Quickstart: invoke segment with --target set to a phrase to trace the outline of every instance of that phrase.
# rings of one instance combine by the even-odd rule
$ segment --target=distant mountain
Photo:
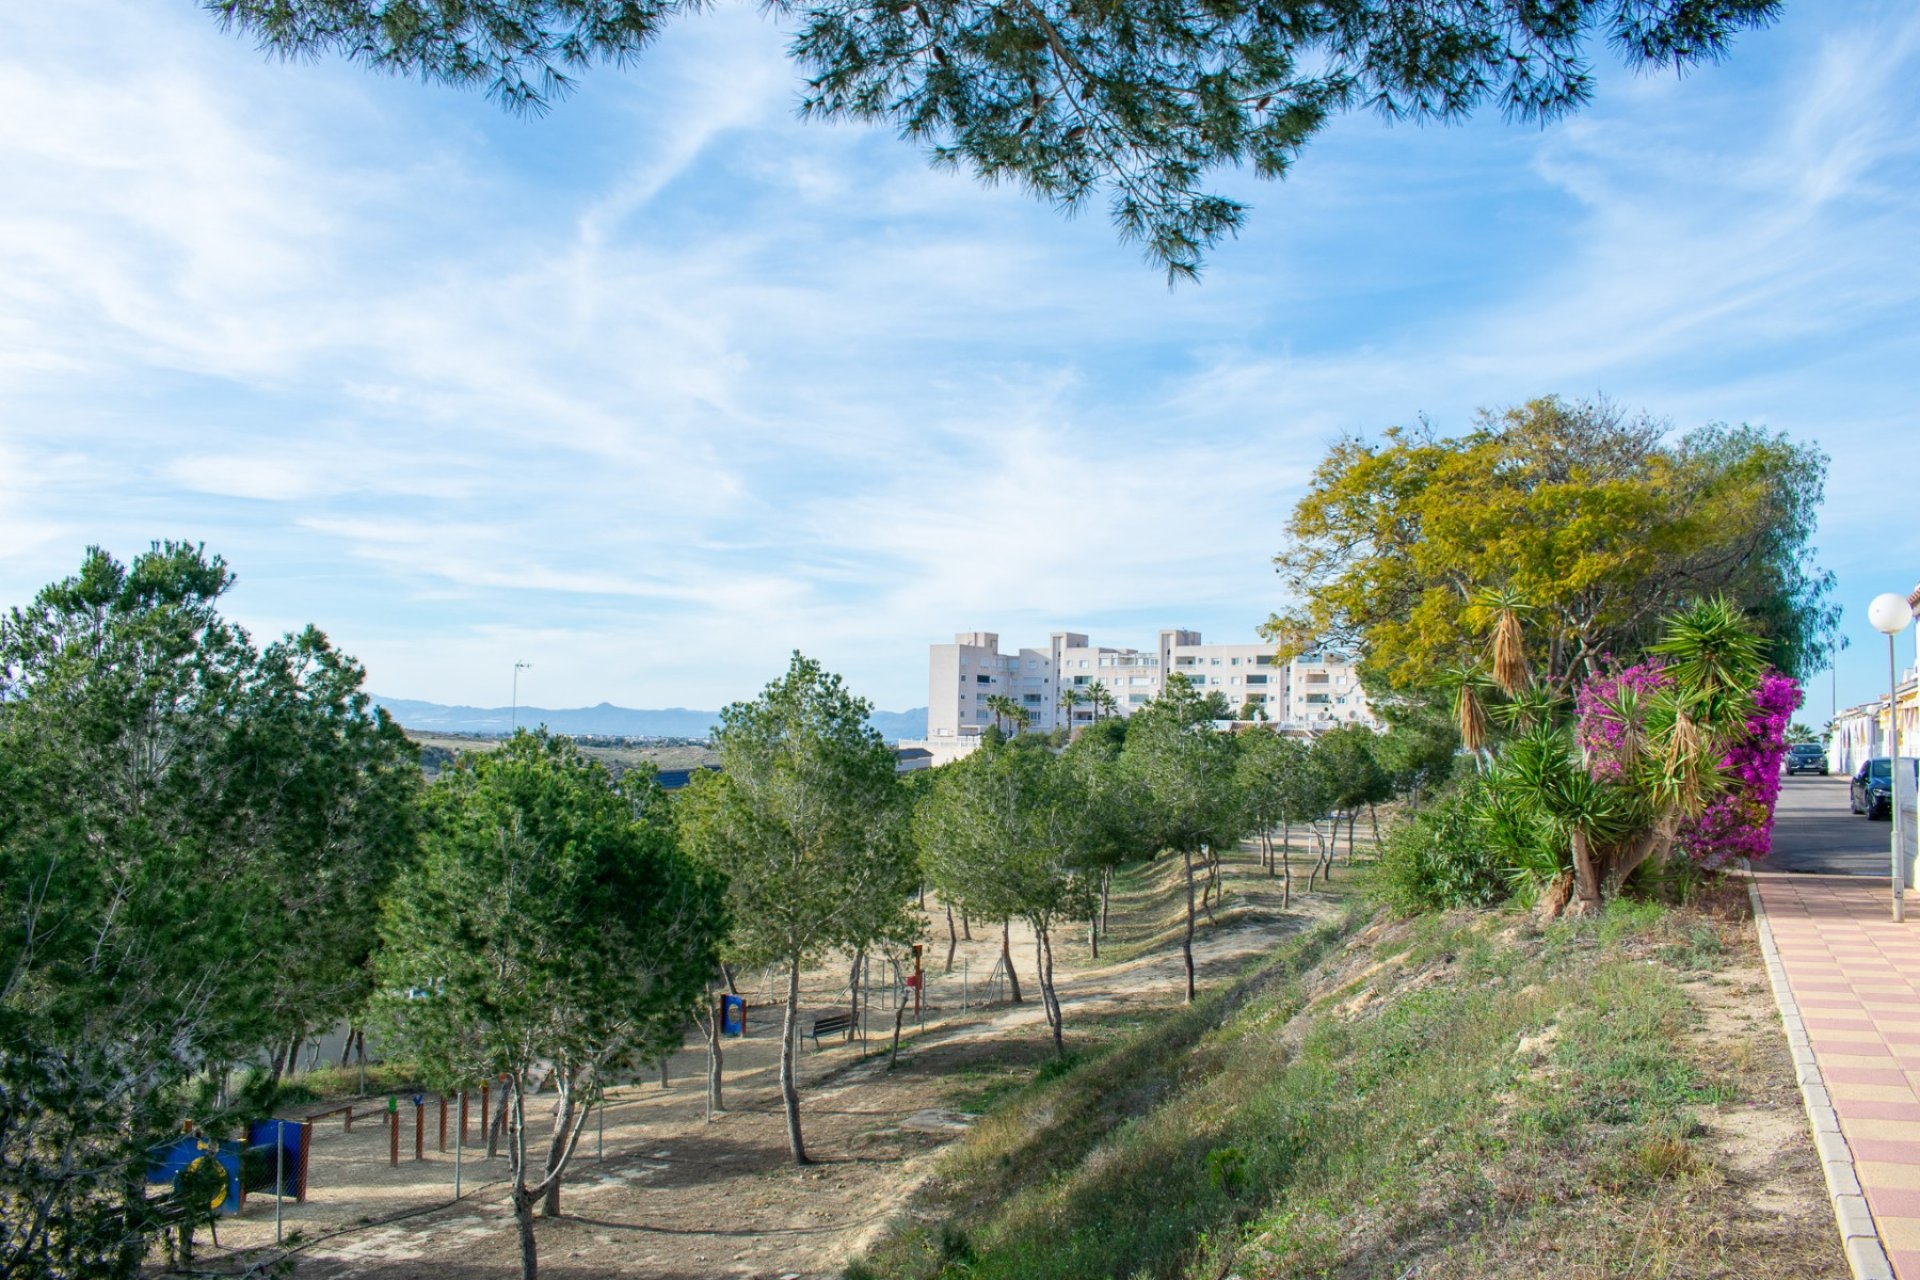
[[[697,738],[707,736],[718,721],[717,712],[681,708],[647,709],[622,708],[605,702],[591,708],[553,709],[525,706],[518,709],[518,724],[529,728],[544,725],[557,734]],[[422,732],[493,735],[508,733],[514,721],[514,709],[443,705],[422,701],[375,696],[373,701],[386,709],[402,727]],[[927,710],[922,708],[903,712],[874,712],[869,721],[888,741],[926,736]]]

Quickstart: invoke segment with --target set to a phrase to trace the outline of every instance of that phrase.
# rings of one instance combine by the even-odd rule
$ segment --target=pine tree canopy
[[[1104,194],[1119,232],[1175,277],[1195,275],[1208,248],[1243,225],[1245,204],[1206,188],[1206,175],[1224,167],[1248,167],[1266,179],[1281,177],[1313,134],[1341,111],[1369,107],[1394,120],[1455,120],[1492,103],[1511,119],[1545,123],[1579,109],[1592,97],[1594,46],[1607,43],[1631,69],[1681,68],[1722,58],[1739,32],[1765,26],[1779,14],[1778,0],[1023,0],[765,0],[765,7],[795,27],[789,50],[805,78],[800,107],[808,117],[886,122],[927,149],[936,164],[965,168],[985,182],[1013,181],[1066,212]],[[706,7],[700,0],[202,0],[223,24],[284,57],[335,55],[431,81],[481,88],[512,111],[542,111],[569,90],[572,75],[598,64],[627,65],[672,18]]]

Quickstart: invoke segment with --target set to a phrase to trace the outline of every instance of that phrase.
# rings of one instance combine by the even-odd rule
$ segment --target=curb
[[[1848,1262],[1855,1280],[1896,1280],[1857,1176],[1855,1164],[1810,1045],[1802,1018],[1773,937],[1755,876],[1748,867],[1747,886],[1761,952],[1792,1057],[1793,1064]]]

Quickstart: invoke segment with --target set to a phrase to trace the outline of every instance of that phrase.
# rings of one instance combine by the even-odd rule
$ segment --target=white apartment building
[[[1277,665],[1270,647],[1262,644],[1206,644],[1197,630],[1163,629],[1153,650],[1092,645],[1084,633],[1053,632],[1046,647],[1002,652],[995,632],[958,633],[953,643],[930,645],[928,745],[934,748],[976,737],[995,721],[988,699],[1007,695],[1028,714],[1032,729],[1046,732],[1069,723],[1064,690],[1083,700],[1104,688],[1116,713],[1129,714],[1158,697],[1168,672],[1180,672],[1203,695],[1220,692],[1237,717],[1258,718],[1305,730],[1353,722],[1377,725],[1352,664],[1334,654],[1314,653]],[[1090,723],[1096,714],[1092,701],[1079,701],[1070,711],[1074,725]]]

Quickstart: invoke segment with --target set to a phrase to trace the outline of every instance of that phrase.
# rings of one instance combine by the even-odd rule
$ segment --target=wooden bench
[[[815,1018],[808,1033],[813,1040],[816,1053],[820,1048],[820,1036],[833,1034],[844,1033],[854,1024],[854,1014],[850,1011],[819,1015]]]

